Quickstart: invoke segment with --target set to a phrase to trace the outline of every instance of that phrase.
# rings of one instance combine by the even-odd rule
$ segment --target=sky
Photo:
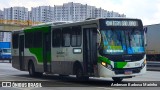
[[[25,7],[31,10],[31,7],[43,6],[47,6],[62,5],[63,3],[67,3],[70,2],[86,4],[92,6],[96,6],[98,8],[102,8],[109,11],[113,11],[117,12],[121,14],[125,14],[127,17],[128,18],[137,18],[142,20],[144,25],[147,25],[156,24],[160,23],[160,0],[0,0],[0,10],[3,10],[3,8],[7,8],[17,6]]]

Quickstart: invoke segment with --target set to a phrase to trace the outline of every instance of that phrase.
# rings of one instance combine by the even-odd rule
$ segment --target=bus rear
[[[144,40],[144,35],[143,26],[141,20],[135,19],[100,19],[99,24],[100,22],[100,28],[101,40],[99,48],[98,63],[99,75],[102,77],[111,77],[116,81],[120,81],[124,78],[130,78],[134,76],[144,74],[146,71],[146,60]]]

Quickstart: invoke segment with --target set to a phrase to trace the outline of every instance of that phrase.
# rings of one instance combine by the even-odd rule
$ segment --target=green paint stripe
[[[30,28],[24,30],[25,33],[32,32],[40,31],[45,32],[49,32],[51,30],[51,26],[40,26],[38,27],[39,26]]]
[[[37,57],[35,58],[37,58],[39,63],[42,63],[43,61],[43,53],[42,48],[29,48],[29,51]]]
[[[29,51],[33,54],[35,55],[38,60],[36,60],[40,63],[43,63],[43,48],[29,48]],[[51,63],[51,52],[50,51],[46,53],[47,62],[50,63]]]
[[[114,68],[124,68],[126,66],[127,62],[114,62]]]
[[[98,63],[104,62],[108,64],[111,64],[111,62],[108,58],[101,56],[99,56],[98,59]]]

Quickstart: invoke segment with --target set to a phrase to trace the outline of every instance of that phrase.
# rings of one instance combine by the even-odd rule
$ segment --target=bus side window
[[[33,46],[36,48],[42,47],[42,32],[34,32],[34,36],[33,41],[34,39]]]
[[[33,33],[29,32],[31,33],[26,33],[25,36],[25,48],[29,48],[33,47]]]
[[[80,26],[74,26],[76,27],[72,27],[71,40],[71,46],[76,47],[82,46],[81,45],[82,41],[81,37],[82,39],[82,35],[81,28]]]
[[[52,32],[52,46],[55,47],[60,47],[61,45],[61,40],[62,42],[61,37],[61,29],[54,29]]]
[[[13,34],[12,39],[13,47],[14,49],[18,48],[18,46],[19,40],[18,42],[19,37],[18,34]]]
[[[70,45],[70,34],[71,28],[69,27],[65,27],[67,28],[62,28],[62,46],[67,47],[71,46]]]

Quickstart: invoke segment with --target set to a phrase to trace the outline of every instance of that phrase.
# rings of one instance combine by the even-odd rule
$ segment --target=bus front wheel
[[[89,77],[88,76],[84,76],[83,73],[82,67],[81,69],[80,67],[76,69],[76,77],[78,80],[85,81],[89,80]]]
[[[76,77],[77,79],[81,79],[83,75],[83,72],[81,68],[76,68]]]

